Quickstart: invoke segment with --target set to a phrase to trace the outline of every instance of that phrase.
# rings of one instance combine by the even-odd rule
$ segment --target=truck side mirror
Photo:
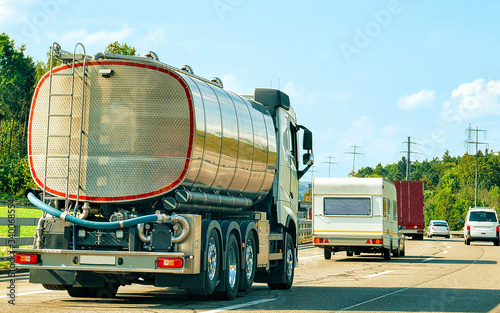
[[[314,161],[314,155],[311,153],[305,153],[303,156],[303,165],[313,165]]]
[[[312,132],[306,128],[304,128],[303,141],[303,150],[308,150],[308,151],[312,150],[313,139],[312,138]]]

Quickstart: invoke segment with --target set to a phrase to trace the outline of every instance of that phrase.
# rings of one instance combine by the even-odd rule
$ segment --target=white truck
[[[214,294],[225,299],[235,299],[238,290],[249,291],[254,281],[267,283],[271,289],[288,289],[292,286],[297,257],[298,229],[298,181],[312,165],[312,132],[298,124],[288,96],[277,89],[256,89],[253,96],[241,96],[224,89],[219,78],[208,80],[195,75],[189,66],[176,68],[161,62],[154,52],[141,56],[127,56],[100,52],[92,57],[87,56],[81,43],[71,54],[54,42],[51,55],[64,63],[52,69],[40,79],[30,109],[28,145],[31,173],[40,190],[27,190],[28,199],[45,212],[37,227],[33,249],[17,249],[15,257],[16,267],[30,269],[30,282],[43,284],[46,289],[65,290],[73,297],[114,297],[120,286],[134,283],[185,289],[189,295],[208,297]],[[300,139],[303,144],[304,169],[299,170]]]
[[[331,259],[331,254],[340,251],[346,251],[348,256],[357,255],[361,253],[381,253],[385,260],[390,260],[392,255],[398,257],[405,254],[404,237],[399,230],[397,218],[397,211],[396,190],[393,183],[383,178],[314,178],[312,186],[313,234],[313,245],[323,249],[325,259]]]

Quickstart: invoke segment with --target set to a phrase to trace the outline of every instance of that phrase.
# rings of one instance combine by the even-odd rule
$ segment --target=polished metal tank
[[[79,200],[83,201],[105,203],[142,201],[163,196],[180,187],[190,190],[216,191],[226,194],[246,197],[256,201],[265,196],[271,188],[276,167],[276,141],[274,124],[269,112],[260,104],[225,90],[213,83],[155,60],[102,59],[87,61],[85,87],[81,89],[83,66],[76,66],[72,109],[70,113],[71,97],[55,95],[71,93],[72,75],[44,75],[40,81],[33,98],[30,115],[28,140],[29,160],[32,176],[39,187],[54,195],[65,196],[68,189],[70,199],[76,199],[78,180],[80,184]],[[69,124],[71,127],[69,189],[64,178],[67,174],[67,160],[56,155],[68,155]],[[71,74],[72,65],[64,65],[54,69],[54,73]],[[51,107],[50,118],[48,111],[49,98]]]

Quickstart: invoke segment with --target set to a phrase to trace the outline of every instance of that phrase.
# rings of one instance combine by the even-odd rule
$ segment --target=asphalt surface
[[[0,285],[3,292],[0,296],[0,312],[185,312],[309,312],[330,312],[343,311],[366,312],[500,312],[500,247],[496,247],[491,243],[473,243],[469,246],[465,246],[462,239],[449,239],[434,238],[421,241],[407,239],[406,256],[386,261],[379,255],[363,254],[359,256],[347,257],[345,252],[334,254],[331,260],[324,260],[322,250],[311,245],[301,245],[299,252],[299,263],[296,269],[293,288],[285,291],[273,291],[263,284],[255,284],[251,292],[240,294],[234,301],[190,300],[183,290],[136,285],[121,287],[115,299],[104,299],[72,298],[64,291],[49,291],[38,285],[28,283],[28,273],[17,273],[15,283],[15,306],[8,303],[10,298],[6,296],[10,289],[10,278],[5,274],[0,274]]]

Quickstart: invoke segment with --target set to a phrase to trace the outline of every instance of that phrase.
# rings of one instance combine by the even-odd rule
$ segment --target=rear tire
[[[187,289],[187,294],[195,296],[204,296],[209,295],[213,293],[218,283],[219,276],[220,260],[221,251],[219,238],[216,231],[214,227],[210,232],[206,245],[205,249],[205,255],[206,269],[204,273],[205,277],[205,286],[202,288],[193,288]]]
[[[90,297],[90,292],[89,287],[75,287],[71,286],[67,291],[70,297]]]
[[[351,257],[355,254],[351,251],[347,251],[346,254],[348,257]]]
[[[331,256],[331,252],[325,248],[324,251],[324,259],[326,260],[330,260],[332,255]]]
[[[242,285],[242,290],[248,292],[250,291],[255,278],[256,270],[256,263],[257,265],[256,258],[257,252],[255,239],[254,235],[251,231],[247,238],[244,251],[243,258],[245,258],[245,267],[242,272],[241,279],[243,280]]]
[[[284,277],[284,281],[277,283],[268,283],[269,288],[273,290],[283,290],[290,289],[293,283],[294,275],[295,261],[296,249],[293,242],[291,235],[288,233],[286,233],[286,238],[284,246],[283,260],[280,260],[278,266],[281,267],[277,270],[282,272]]]
[[[106,282],[104,287],[89,287],[89,293],[91,298],[100,298],[107,299],[116,297],[116,295],[120,286],[120,285],[110,282]]]
[[[384,260],[388,261],[392,260],[391,259],[392,254],[391,247],[387,249],[384,248],[383,252],[383,256]]]
[[[500,246],[500,240],[498,240],[494,242],[494,246]]]
[[[238,290],[239,282],[241,271],[240,251],[238,242],[233,234],[231,234],[227,243],[226,251],[225,256],[225,263],[226,267],[224,273],[224,287],[225,285],[224,291],[216,292],[220,299],[227,300],[235,300]]]
[[[42,284],[43,287],[48,290],[67,290],[72,287],[67,285],[53,284]]]
[[[465,245],[470,245],[470,239],[465,239]]]

